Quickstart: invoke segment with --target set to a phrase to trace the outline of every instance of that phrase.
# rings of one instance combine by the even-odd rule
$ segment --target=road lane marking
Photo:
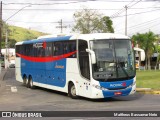
[[[11,92],[17,92],[17,90],[16,86],[12,86],[11,88]]]

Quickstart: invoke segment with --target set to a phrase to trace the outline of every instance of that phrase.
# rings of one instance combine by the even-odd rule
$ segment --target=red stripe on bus
[[[60,60],[68,57],[76,53],[78,51],[73,51],[75,52],[72,52],[65,54],[57,56],[41,57],[35,57],[27,56],[17,53],[15,54],[18,56],[26,60],[33,62],[50,62]]]

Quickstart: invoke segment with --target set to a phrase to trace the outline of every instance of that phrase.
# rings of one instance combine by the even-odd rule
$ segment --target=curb
[[[160,95],[160,90],[153,90],[150,88],[136,88],[136,91],[140,93],[147,94]]]

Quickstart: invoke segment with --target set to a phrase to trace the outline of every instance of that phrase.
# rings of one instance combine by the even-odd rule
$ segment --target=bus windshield
[[[96,57],[96,64],[94,64],[92,65],[93,73],[93,78],[100,81],[114,81],[130,79],[134,77],[135,75],[135,74],[134,55],[132,47],[131,42],[130,40],[122,39],[117,39],[112,40],[95,40],[90,42],[91,48],[95,53]]]

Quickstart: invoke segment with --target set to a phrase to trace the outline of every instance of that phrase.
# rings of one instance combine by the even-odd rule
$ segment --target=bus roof
[[[27,44],[36,43],[48,41],[47,42],[55,41],[70,40],[80,39],[88,41],[88,40],[103,39],[129,39],[129,37],[124,35],[111,33],[93,33],[91,34],[74,34],[70,35],[72,34],[62,36],[58,36],[58,37],[54,35],[55,36],[51,35],[45,36],[41,36],[36,39],[23,41],[21,42],[17,42],[16,45]]]
[[[71,39],[79,39],[88,40],[103,39],[129,39],[129,37],[121,34],[107,33],[93,33],[91,34],[81,34],[72,36]]]

